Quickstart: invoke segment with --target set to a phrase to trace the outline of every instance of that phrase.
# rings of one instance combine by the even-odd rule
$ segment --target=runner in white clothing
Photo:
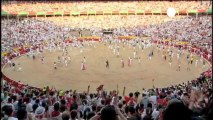
[[[139,56],[138,58],[138,62],[140,65],[141,61],[141,58]]]
[[[195,62],[195,67],[199,66],[198,65],[198,59],[196,59]]]
[[[170,57],[169,62],[170,68],[172,65],[172,58]]]
[[[86,70],[85,64],[82,60],[81,65],[81,70]]]
[[[133,57],[135,60],[136,56],[136,51],[134,51],[133,53]]]
[[[55,61],[54,63],[54,69],[56,70],[57,69],[57,65]]]
[[[66,68],[68,66],[68,62],[66,57],[64,60],[64,61]]]
[[[83,57],[83,62],[86,63],[86,59],[87,58]]]

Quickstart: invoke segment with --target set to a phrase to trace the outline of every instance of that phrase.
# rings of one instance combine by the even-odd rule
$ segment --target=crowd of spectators
[[[45,11],[43,12],[63,11],[110,11],[129,10],[161,10],[166,11],[168,7],[173,7],[177,10],[194,10],[207,9],[211,8],[211,2],[209,1],[201,1],[203,2],[197,1],[180,1],[176,2],[162,1],[144,1],[136,2],[138,1],[132,2],[83,2],[35,2],[31,2],[17,1],[15,2],[16,3],[12,2],[3,3],[2,9],[5,11],[10,12],[24,12],[22,11],[29,12],[38,12]]]
[[[65,25],[76,29],[79,28],[84,28],[89,29],[93,28],[98,29],[112,29],[125,27],[126,28],[130,28],[139,26],[144,27],[142,26],[147,26],[151,24],[156,25],[154,24],[159,24],[167,21],[168,19],[169,21],[169,17],[165,15],[154,16],[150,15],[137,15],[133,16],[129,15],[105,15],[103,16],[81,16],[75,17],[71,16],[67,17],[44,17],[38,17],[39,20],[47,21],[51,21],[55,23],[57,25]],[[178,20],[185,17],[186,16],[177,16],[173,19]],[[52,19],[53,18],[55,19]]]
[[[26,45],[33,45],[39,44],[45,40],[48,41],[53,41],[58,40],[62,41],[66,39],[73,39],[72,33],[69,31],[74,30],[90,30],[92,36],[103,36],[103,29],[111,29],[113,33],[114,37],[119,36],[149,36],[156,40],[169,39],[179,41],[185,41],[198,44],[208,43],[207,49],[211,51],[212,49],[211,45],[212,33],[211,31],[212,27],[211,16],[201,16],[197,18],[193,17],[185,17],[179,16],[171,19],[166,16],[115,16],[91,16],[69,17],[60,17],[34,18],[27,18],[23,20],[10,19],[6,19],[1,23],[2,27],[2,39],[1,43],[3,47],[0,52],[12,52],[14,47],[18,47]]]
[[[151,25],[147,27],[149,29],[140,29],[139,27],[139,33],[141,33],[145,34],[149,36],[155,36],[159,38],[159,39],[162,38],[175,40],[191,42],[192,43],[197,41],[198,42],[203,42],[210,43],[211,46],[212,33],[211,31],[212,27],[212,23],[209,21],[213,20],[211,16],[205,16],[203,17],[197,17],[199,18],[191,17],[187,17],[179,20],[175,20],[166,22],[159,25]],[[213,48],[209,48],[210,50]]]
[[[124,89],[123,95],[119,95],[118,91],[103,91],[103,84],[97,88],[97,93],[89,93],[90,85],[86,92],[80,93],[76,92],[76,90],[70,90],[64,91],[60,90],[56,90],[53,88],[46,87],[42,89],[31,88],[30,86],[25,85],[25,86],[20,83],[16,86],[12,86],[11,83],[4,80],[2,80],[1,93],[1,116],[2,120],[72,120],[212,120],[213,116],[212,109],[213,108],[212,104],[213,100],[212,99],[213,95],[212,86],[212,81],[211,70],[203,73],[198,79],[177,85],[174,85],[169,87],[161,88],[143,89],[143,91],[130,93],[128,96],[125,96],[125,86]]]
[[[33,45],[40,44],[44,41],[47,40],[51,41],[61,39],[59,40],[64,40],[64,38],[68,37],[69,33],[69,31],[68,29],[63,27],[59,27],[50,22],[41,21],[33,19],[27,19],[19,21],[12,19],[8,20],[6,20],[2,22],[2,34],[1,43],[3,47],[1,48],[2,52],[6,52],[5,51],[9,52],[13,52],[13,48],[27,45]]]

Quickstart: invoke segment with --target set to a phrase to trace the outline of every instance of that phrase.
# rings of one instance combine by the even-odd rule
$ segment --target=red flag
[[[104,85],[100,85],[96,90],[98,91],[102,90]]]

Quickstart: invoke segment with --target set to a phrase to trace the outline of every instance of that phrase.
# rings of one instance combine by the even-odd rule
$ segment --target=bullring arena
[[[118,84],[120,92],[122,91],[124,86],[126,86],[127,92],[141,90],[141,92],[143,88],[152,88],[154,83],[155,88],[169,86],[175,84],[181,84],[190,80],[198,78],[200,74],[210,68],[210,65],[208,64],[203,68],[199,57],[195,54],[195,59],[199,59],[198,65],[199,66],[195,67],[194,63],[189,65],[191,70],[187,70],[187,62],[186,58],[187,54],[191,54],[186,51],[182,56],[180,60],[182,64],[181,65],[181,71],[177,71],[178,66],[177,53],[177,49],[175,49],[171,68],[168,61],[169,58],[167,58],[166,62],[162,56],[163,52],[157,49],[156,44],[154,44],[149,48],[143,50],[136,47],[135,49],[121,43],[117,45],[120,46],[120,53],[119,57],[115,54],[113,54],[113,50],[108,49],[110,44],[98,42],[93,42],[91,47],[86,44],[84,48],[80,48],[71,46],[67,47],[69,55],[71,58],[71,60],[66,67],[64,63],[58,63],[58,67],[55,71],[53,63],[58,60],[58,56],[62,55],[63,51],[58,49],[52,51],[46,50],[43,52],[36,55],[36,59],[33,60],[32,56],[23,55],[13,59],[16,64],[20,64],[21,71],[16,71],[10,66],[5,67],[3,73],[10,78],[32,86],[39,87],[53,86],[57,89],[69,90],[70,89],[77,90],[80,92],[86,91],[85,90],[89,84],[91,87],[91,91],[94,92],[96,91],[96,87],[102,84],[104,85],[105,89],[112,90],[116,89]],[[86,70],[81,70],[81,62],[85,56],[86,60]],[[132,61],[132,65],[128,67],[128,59],[130,56],[133,60]],[[149,56],[150,51],[154,51],[154,55],[150,61]],[[109,60],[110,67],[106,69],[106,60]],[[136,59],[133,59],[134,51],[138,51]],[[121,59],[123,59],[125,64],[124,68],[121,67]],[[44,63],[42,64],[39,56],[44,56]],[[138,58],[139,56],[141,59],[140,61]],[[168,47],[164,48],[168,50]]]
[[[2,75],[1,80],[1,116],[2,120],[196,120],[212,120],[213,110],[212,69],[212,1],[186,1],[172,0],[168,1],[132,0],[75,0],[38,1],[4,0],[2,2],[1,20],[1,71]]]

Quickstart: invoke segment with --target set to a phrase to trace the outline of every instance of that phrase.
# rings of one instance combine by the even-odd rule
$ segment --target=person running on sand
[[[106,60],[106,68],[109,68],[109,62],[110,61]]]

